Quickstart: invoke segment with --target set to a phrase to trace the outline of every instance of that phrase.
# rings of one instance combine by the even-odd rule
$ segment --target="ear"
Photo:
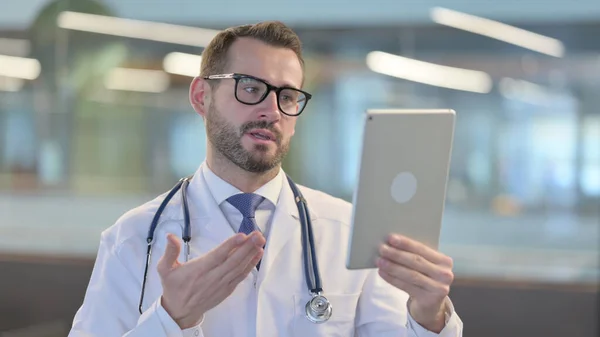
[[[207,82],[201,77],[195,77],[192,82],[190,86],[189,95],[189,99],[192,106],[197,113],[203,117],[206,115],[208,108],[209,104],[208,97],[210,97],[210,91],[211,89]]]
[[[296,121],[294,121],[291,132],[290,137],[291,139],[295,134],[295,129],[296,125],[297,117],[293,117],[296,118]]]

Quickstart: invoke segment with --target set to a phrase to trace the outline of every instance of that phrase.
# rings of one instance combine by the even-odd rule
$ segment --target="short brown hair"
[[[302,44],[298,36],[293,30],[283,23],[279,21],[264,21],[256,24],[237,26],[226,29],[217,34],[204,50],[202,54],[201,68],[200,75],[204,77],[209,75],[220,74],[226,69],[228,59],[227,56],[230,46],[239,38],[246,37],[253,38],[275,47],[280,47],[292,50],[297,56],[304,72],[304,61],[302,55]]]

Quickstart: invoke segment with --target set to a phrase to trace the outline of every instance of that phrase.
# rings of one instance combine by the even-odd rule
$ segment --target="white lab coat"
[[[111,227],[102,233],[98,254],[84,300],[74,319],[69,337],[150,337],[199,336],[212,337],[351,336],[419,336],[438,336],[425,330],[409,318],[406,306],[408,295],[386,283],[374,270],[349,271],[345,267],[351,205],[347,202],[299,185],[307,201],[312,222],[319,266],[325,295],[333,305],[333,314],[330,320],[322,325],[307,321],[303,309],[310,297],[305,280],[303,265],[300,224],[292,192],[286,181],[283,185],[259,272],[254,270],[226,300],[206,313],[200,325],[182,332],[159,303],[162,289],[156,266],[165,249],[167,232],[181,237],[183,222],[180,193],[176,194],[165,210],[157,227],[144,300],[143,315],[139,314],[138,307],[145,261],[147,231],[155,213],[165,194],[125,214]],[[204,254],[235,234],[208,189],[199,169],[188,187],[188,200],[192,225],[191,258]],[[448,298],[450,310],[447,316],[447,324],[440,336],[447,337],[462,336],[462,323]]]

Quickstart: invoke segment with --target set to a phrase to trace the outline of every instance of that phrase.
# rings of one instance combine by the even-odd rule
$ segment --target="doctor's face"
[[[239,167],[250,172],[264,172],[279,166],[289,149],[290,140],[295,131],[296,117],[286,115],[280,110],[295,113],[298,104],[287,103],[296,101],[296,95],[302,93],[294,91],[282,91],[278,102],[276,92],[272,91],[259,104],[251,104],[253,99],[259,100],[267,86],[263,82],[278,87],[285,86],[299,89],[302,85],[303,71],[296,54],[291,50],[270,46],[255,39],[241,38],[231,46],[228,55],[228,64],[223,74],[236,74],[249,75],[210,80],[212,85],[207,104],[207,108],[204,115],[208,139],[214,150]]]

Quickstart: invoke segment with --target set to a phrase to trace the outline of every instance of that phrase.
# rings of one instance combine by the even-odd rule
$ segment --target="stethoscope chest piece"
[[[325,296],[319,294],[315,294],[311,300],[306,303],[305,310],[307,319],[314,323],[323,323],[327,321],[331,317],[332,313],[332,307],[330,303]]]

